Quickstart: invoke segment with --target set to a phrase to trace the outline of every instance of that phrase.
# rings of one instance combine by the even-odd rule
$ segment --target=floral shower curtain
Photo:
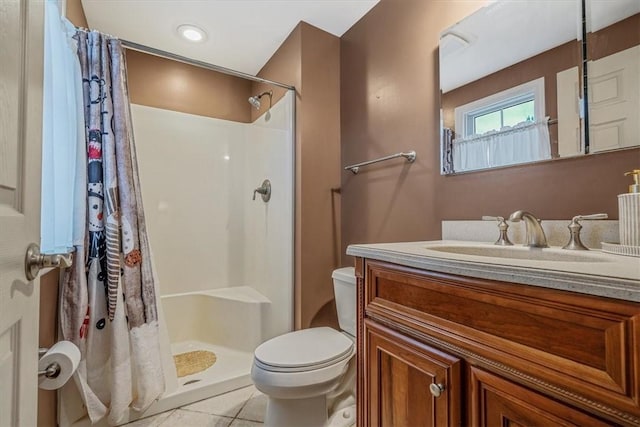
[[[61,327],[64,339],[71,340],[80,348],[83,357],[75,378],[92,423],[105,417],[112,426],[122,420],[129,407],[142,412],[165,390],[160,353],[157,303],[141,196],[127,88],[125,59],[120,41],[96,32],[77,31],[76,35],[83,86],[87,158],[86,218],[84,245],[77,246],[74,265],[65,273],[60,306]]]

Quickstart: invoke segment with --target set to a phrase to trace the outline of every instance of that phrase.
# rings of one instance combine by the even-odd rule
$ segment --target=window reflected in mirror
[[[534,109],[535,101],[532,99],[524,101],[518,100],[512,100],[505,106],[501,106],[497,108],[493,108],[491,112],[482,112],[478,113],[473,116],[473,127],[472,132],[475,134],[483,134],[492,131],[498,131],[506,127],[511,127],[521,123],[529,123],[534,121]]]

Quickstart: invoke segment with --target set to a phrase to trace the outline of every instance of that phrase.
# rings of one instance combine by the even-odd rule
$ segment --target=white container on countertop
[[[640,168],[624,174],[626,176],[630,175],[635,182],[629,186],[629,193],[618,195],[619,215],[620,244],[627,246],[640,246]]]

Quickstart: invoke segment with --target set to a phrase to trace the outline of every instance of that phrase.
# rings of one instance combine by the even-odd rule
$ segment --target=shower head
[[[254,107],[259,110],[261,105],[261,103],[258,96],[252,96],[248,98],[248,102]]]
[[[260,99],[265,95],[269,96],[269,110],[271,107],[272,98],[273,92],[271,91],[266,91],[258,95],[249,97],[248,102],[254,107],[258,110],[259,110],[261,106],[261,102]]]

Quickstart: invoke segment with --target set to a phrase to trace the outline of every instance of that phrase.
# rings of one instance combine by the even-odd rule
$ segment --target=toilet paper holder
[[[47,366],[45,370],[40,371],[40,369],[38,372],[38,376],[43,376],[43,375],[47,378],[51,379],[56,378],[58,377],[61,371],[60,365],[57,362],[53,362]]]
[[[53,362],[47,366],[44,370],[38,370],[38,376],[44,376],[51,379],[58,377],[61,371],[60,365],[56,362]],[[50,349],[41,347],[38,351],[39,359]]]
[[[76,371],[81,361],[81,353],[79,349],[73,342],[66,340],[61,340],[52,345],[51,348],[38,348],[39,357],[37,370],[38,374],[38,388],[45,390],[55,390],[64,386],[72,377]]]

